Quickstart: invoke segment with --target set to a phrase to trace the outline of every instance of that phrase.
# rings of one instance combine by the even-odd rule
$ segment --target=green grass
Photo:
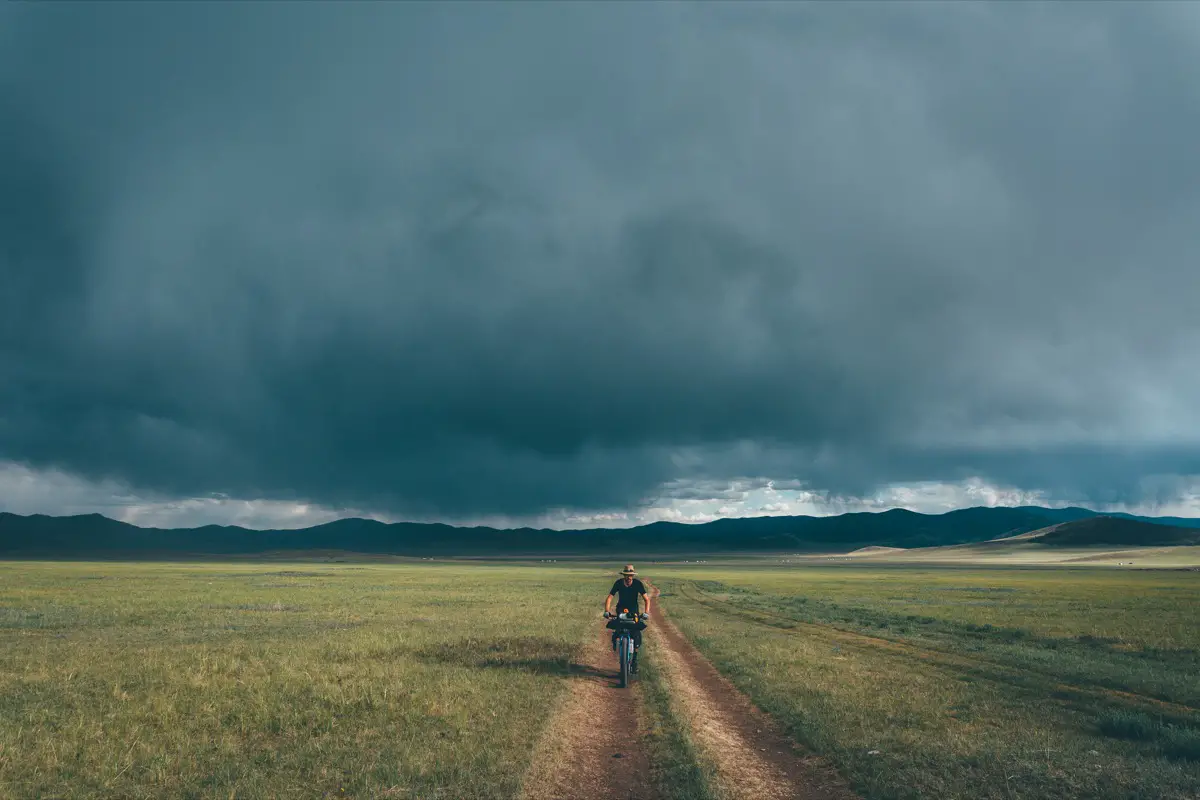
[[[0,797],[142,798],[159,797],[309,797],[484,798],[513,796],[547,714],[565,684],[571,657],[594,623],[608,577],[598,569],[434,565],[122,564],[0,563]]]
[[[593,630],[611,569],[581,564],[65,564],[0,562],[0,798],[264,797],[502,798],[516,793],[550,709],[572,678],[571,658]],[[777,566],[746,559],[735,566],[647,568],[673,617],[710,658],[796,739],[831,758],[867,798],[1200,797],[1200,573],[1070,569],[982,569],[879,566]],[[655,661],[652,633],[639,682],[656,789],[665,798],[710,797],[710,784]]]
[[[867,798],[959,797],[964,798],[1138,797],[1193,798],[1200,796],[1200,712],[1200,631],[1194,611],[1200,606],[1200,574],[1193,572],[1138,572],[1092,569],[997,569],[873,567],[677,568],[655,578],[671,594],[663,600],[684,631],[734,681],[802,743],[831,757]]]

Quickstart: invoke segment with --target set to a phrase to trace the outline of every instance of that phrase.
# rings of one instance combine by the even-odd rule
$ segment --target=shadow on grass
[[[612,678],[614,673],[575,662],[572,651],[560,641],[539,637],[511,637],[499,639],[478,639],[470,638],[441,644],[416,651],[414,656],[424,662],[467,667],[510,669],[560,677],[581,677]]]
[[[1188,761],[1200,761],[1200,729],[1186,725],[1172,724],[1142,712],[1123,710],[1103,712],[1097,719],[1097,731],[1107,737],[1143,743],[1155,743],[1162,754],[1169,758]]]

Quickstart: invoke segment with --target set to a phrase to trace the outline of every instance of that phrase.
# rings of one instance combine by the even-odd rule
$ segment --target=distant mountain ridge
[[[824,517],[804,516],[733,518],[698,524],[660,522],[628,529],[559,530],[522,528],[457,527],[435,523],[386,523],[363,519],[346,519],[297,530],[258,530],[216,525],[182,529],[143,528],[95,514],[61,517],[40,515],[22,516],[0,511],[0,555],[31,557],[139,557],[193,555],[250,555],[281,551],[341,551],[371,554],[420,555],[505,555],[637,553],[842,552],[870,546],[912,548],[974,543],[1040,530],[1055,525],[1096,518],[1131,520],[1154,527],[1200,529],[1200,519],[1138,517],[1126,514],[1103,514],[1083,508],[977,507],[930,515],[899,509]],[[1147,528],[1140,528],[1126,530],[1125,537],[1145,536]]]

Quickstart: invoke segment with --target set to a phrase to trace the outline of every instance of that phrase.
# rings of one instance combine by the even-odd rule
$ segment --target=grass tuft
[[[1098,717],[1097,726],[1099,730],[1103,735],[1113,738],[1133,741],[1146,742],[1156,740],[1160,735],[1162,728],[1162,723],[1142,712],[1119,709],[1105,712]]]
[[[1162,732],[1162,749],[1167,756],[1174,759],[1187,761],[1200,762],[1200,729],[1178,726],[1169,726]]]

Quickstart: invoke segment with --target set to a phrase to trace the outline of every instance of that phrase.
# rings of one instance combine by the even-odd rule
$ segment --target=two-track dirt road
[[[638,697],[637,692],[619,688],[609,631],[597,625],[599,631],[577,660],[572,686],[557,710],[537,749],[521,795],[524,800],[653,800],[655,796],[649,781],[650,767],[645,748],[639,744],[643,732],[639,731]]]
[[[676,713],[682,718],[700,755],[715,776],[714,794],[730,800],[848,800],[855,797],[839,774],[821,758],[805,752],[778,731],[774,723],[715,670],[665,616],[658,605],[652,632],[647,631],[647,644],[655,649],[655,658],[667,680]],[[577,665],[578,675],[540,743],[521,795],[526,800],[647,800],[658,797],[638,728],[640,693],[637,683],[629,690],[618,689],[608,631],[600,627],[598,636],[585,650]]]

